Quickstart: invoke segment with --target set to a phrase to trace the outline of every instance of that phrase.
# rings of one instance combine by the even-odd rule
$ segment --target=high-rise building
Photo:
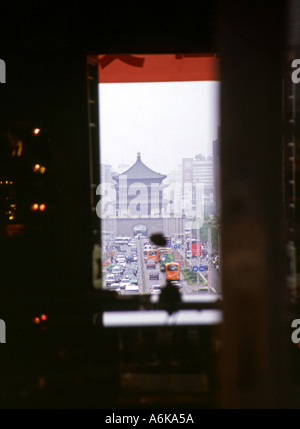
[[[194,160],[192,162],[192,184],[200,183],[204,184],[204,192],[205,196],[213,198],[212,196],[214,187],[213,166],[213,160],[212,156],[196,155]]]
[[[220,163],[220,128],[218,131],[218,137],[217,139],[213,141],[213,166],[214,186],[214,199],[216,210],[216,214],[220,216]]]
[[[198,193],[197,190],[197,184],[203,185],[203,194],[205,210],[205,214],[215,214],[214,183],[214,162],[212,156],[205,156],[201,154],[197,154],[193,160],[193,158],[182,158],[182,183],[183,193],[186,197],[185,205],[191,205],[190,207],[193,211],[196,205],[196,201]],[[192,199],[188,197],[192,192]]]
[[[102,164],[100,165],[101,179],[101,183],[114,183],[113,178],[113,177],[116,173],[112,170],[112,166],[108,164]]]

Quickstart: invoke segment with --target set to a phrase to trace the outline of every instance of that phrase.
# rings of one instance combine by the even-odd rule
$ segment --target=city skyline
[[[134,164],[136,160],[136,157],[134,161],[132,164],[120,164],[114,169],[112,165],[101,162],[101,166],[106,166],[111,167],[111,173],[114,174],[122,174]],[[172,170],[165,173],[167,176],[165,180],[167,180],[168,176],[172,174],[179,169],[182,170],[183,162],[183,158],[179,160],[177,164],[172,167]],[[213,158],[213,156],[211,155],[207,155],[201,154],[202,155],[208,160],[209,157]],[[194,161],[196,161],[196,156],[199,155],[199,154],[197,154],[190,158]],[[143,163],[148,167],[147,162],[146,163],[144,159]]]

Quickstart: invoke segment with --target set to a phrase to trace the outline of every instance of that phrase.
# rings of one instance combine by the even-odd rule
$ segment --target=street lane
[[[189,268],[207,265],[209,266],[208,271],[198,271],[198,274],[202,279],[205,284],[201,283],[197,284],[189,285],[181,273],[181,278],[180,282],[183,290],[183,294],[187,294],[198,293],[200,286],[209,286],[208,293],[221,293],[220,282],[220,271],[213,267],[206,258],[193,258],[189,259],[185,258],[182,249],[177,249],[178,254],[176,259],[181,257],[184,262],[181,267]],[[144,238],[136,239],[138,238],[132,238],[132,242],[136,247],[137,254],[138,272],[137,276],[139,289],[139,294],[150,294],[151,286],[158,284],[163,287],[165,284],[165,273],[160,271],[160,265],[158,262],[155,269],[147,268],[143,256],[144,245],[145,241]],[[126,251],[124,254],[127,258],[132,252],[132,247],[126,244],[122,245]],[[159,275],[159,279],[151,280],[149,278],[149,273],[157,272]],[[126,262],[126,269],[131,267],[132,263]],[[120,293],[125,295],[125,290],[121,289]],[[114,251],[114,256],[116,255],[117,251]]]

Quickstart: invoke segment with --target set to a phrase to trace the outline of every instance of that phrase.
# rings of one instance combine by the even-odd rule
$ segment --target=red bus
[[[201,254],[201,242],[200,240],[192,239],[190,241],[190,249],[192,252],[192,257],[199,256],[200,258]]]

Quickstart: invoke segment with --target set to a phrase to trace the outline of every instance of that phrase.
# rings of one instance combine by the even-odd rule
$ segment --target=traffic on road
[[[174,240],[173,246],[171,239],[167,240],[171,247],[159,247],[151,243],[150,238],[140,234],[136,236],[126,236],[110,237],[105,244],[107,251],[106,257],[102,267],[103,288],[121,294],[160,294],[167,281],[171,281],[178,289],[183,294],[208,293],[220,293],[219,278],[219,256],[214,252],[209,257],[206,243],[202,243],[198,240],[188,238],[184,244],[180,239]]]

